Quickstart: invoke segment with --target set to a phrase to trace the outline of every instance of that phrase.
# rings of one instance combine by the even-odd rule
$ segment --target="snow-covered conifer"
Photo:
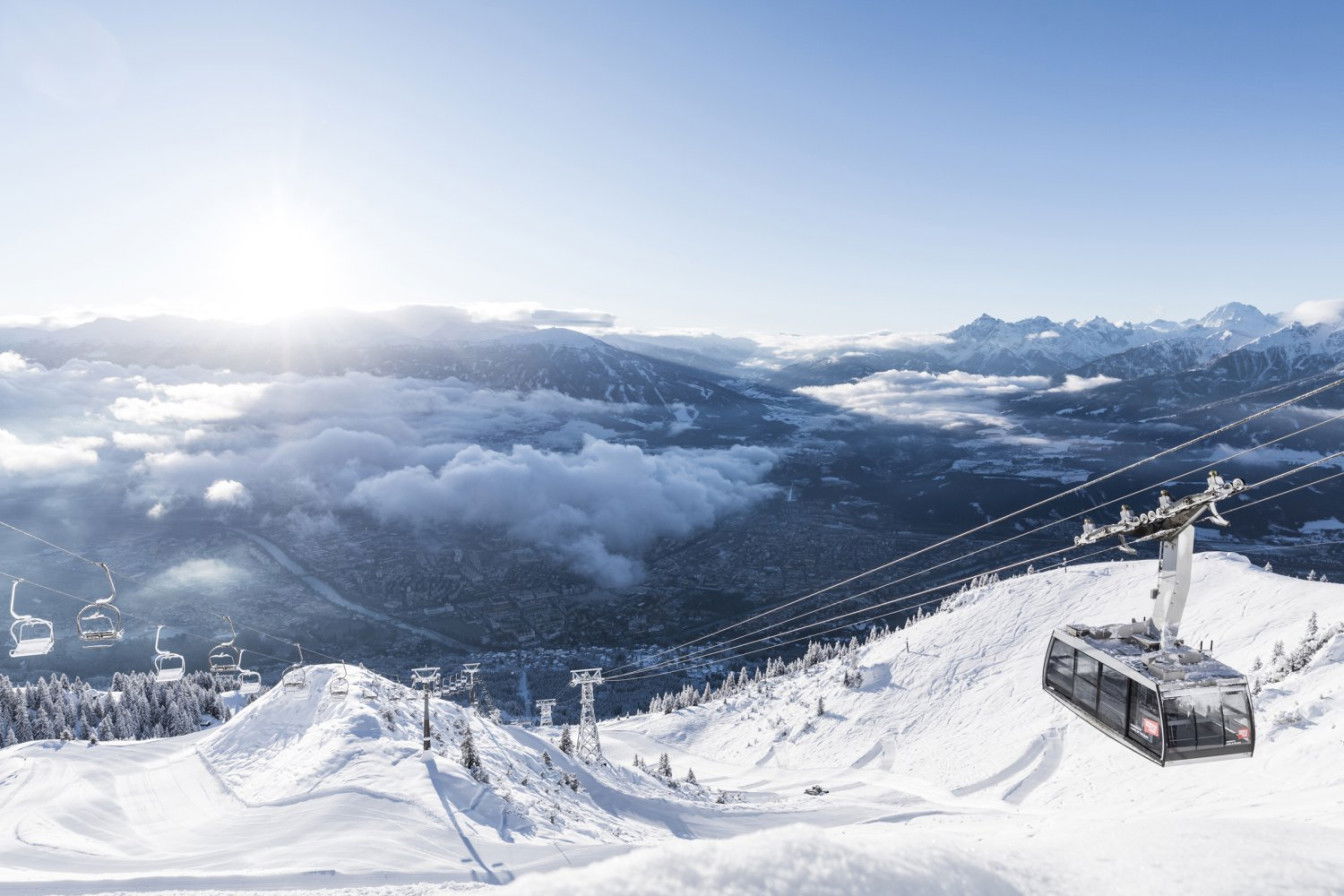
[[[476,750],[470,727],[468,727],[460,746],[460,760],[463,766],[470,770],[475,771],[481,767],[481,762]]]

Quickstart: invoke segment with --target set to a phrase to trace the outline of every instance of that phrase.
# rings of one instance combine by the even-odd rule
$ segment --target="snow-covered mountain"
[[[842,343],[783,368],[775,375],[781,383],[807,385],[843,382],[884,370],[959,371],[981,375],[1010,376],[1039,375],[1057,377],[1070,373],[1090,377],[1100,375],[1124,379],[1177,372],[1205,364],[1283,328],[1279,318],[1242,303],[1228,303],[1200,318],[1179,322],[1115,323],[1099,317],[1086,321],[1056,321],[1041,316],[1010,322],[986,314],[924,345],[872,350]]]
[[[694,708],[605,722],[600,729],[610,766],[584,767],[559,754],[556,731],[500,727],[439,700],[432,703],[433,754],[419,756],[419,700],[383,679],[351,670],[351,695],[337,699],[326,688],[337,667],[314,667],[302,694],[275,689],[220,727],[184,737],[137,743],[33,743],[0,751],[0,862],[8,871],[0,893],[73,892],[96,884],[140,893],[174,888],[179,880],[232,893],[282,886],[316,894],[340,886],[384,884],[382,893],[420,896],[515,879],[521,893],[593,892],[599,894],[726,892],[821,894],[896,881],[917,892],[1131,893],[1134,857],[1161,871],[1164,885],[1191,892],[1336,892],[1344,873],[1344,745],[1339,694],[1344,692],[1344,586],[1286,578],[1255,568],[1235,554],[1199,554],[1185,630],[1189,640],[1214,639],[1219,658],[1258,675],[1256,755],[1251,759],[1159,768],[1118,747],[1040,692],[1041,658],[1050,629],[1066,621],[1109,621],[1145,612],[1154,568],[1152,560],[1086,565],[1016,578],[965,593],[940,612],[796,676],[766,679]],[[636,755],[650,761],[666,753],[678,781],[692,769],[700,784],[678,784],[631,767]],[[468,726],[484,765],[475,776],[459,760]],[[1321,630],[1307,653],[1296,649],[1314,612]]]
[[[473,321],[451,308],[409,307],[386,312],[338,312],[258,325],[159,316],[129,321],[105,318],[63,329],[0,328],[0,347],[52,368],[76,359],[145,367],[196,368],[262,373],[293,372],[310,375],[335,375],[353,371],[437,380],[454,379],[492,389],[521,391],[552,390],[575,398],[665,406],[677,403],[714,408],[740,408],[749,404],[715,374],[621,349],[572,330]]]

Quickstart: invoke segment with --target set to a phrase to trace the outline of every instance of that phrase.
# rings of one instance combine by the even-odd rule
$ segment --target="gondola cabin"
[[[1104,734],[1158,765],[1252,756],[1255,744],[1255,728],[1245,676],[1206,654],[1183,645],[1179,665],[1151,663],[1157,644],[1146,639],[1138,624],[1099,628],[1071,625],[1054,630],[1041,677],[1045,691]]]

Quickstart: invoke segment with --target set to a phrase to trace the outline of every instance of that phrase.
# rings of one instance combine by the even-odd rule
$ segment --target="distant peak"
[[[1266,333],[1278,328],[1278,323],[1276,319],[1264,313],[1254,306],[1239,302],[1229,302],[1215,308],[1197,322],[1212,329],[1228,329],[1243,333],[1252,332],[1259,334]]]

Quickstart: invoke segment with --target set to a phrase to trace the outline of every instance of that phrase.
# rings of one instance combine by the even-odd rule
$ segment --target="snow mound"
[[[341,666],[307,666],[305,689],[272,688],[223,725],[183,737],[138,742],[70,743],[35,741],[0,752],[0,810],[0,861],[8,880],[27,888],[35,881],[156,881],[160,890],[177,875],[202,876],[272,886],[301,882],[312,874],[339,875],[345,882],[444,879],[498,883],[512,878],[515,867],[562,862],[552,843],[564,842],[572,849],[669,837],[666,804],[696,804],[697,794],[671,795],[666,787],[631,769],[579,766],[534,732],[498,726],[450,702],[431,699],[432,752],[422,753],[422,695],[361,669],[348,669],[349,694],[334,695],[329,687]],[[461,746],[469,731],[481,762],[475,771],[463,766]]]

